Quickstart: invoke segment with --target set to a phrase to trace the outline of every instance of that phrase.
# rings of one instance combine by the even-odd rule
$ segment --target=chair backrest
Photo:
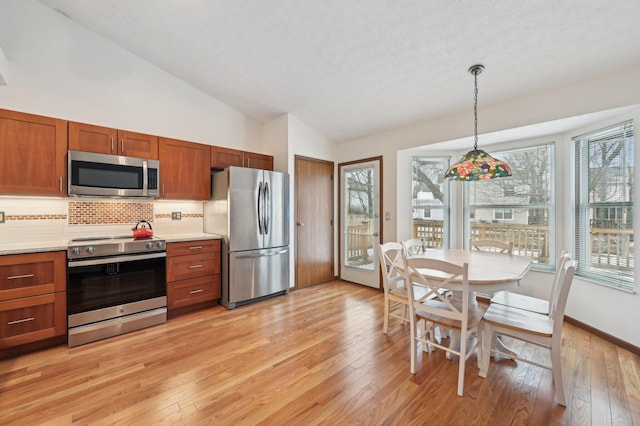
[[[479,240],[469,239],[469,250],[490,251],[502,253],[513,254],[513,242],[506,242],[498,240],[493,240],[485,239]]]
[[[556,266],[556,271],[554,275],[550,294],[549,299],[549,307],[548,314],[550,315],[555,309],[555,304],[557,300],[557,293],[559,289],[559,283],[561,279],[561,274],[564,268],[565,261],[571,260],[571,256],[569,252],[565,250],[562,250],[558,259]]]
[[[423,240],[418,238],[409,239],[402,242],[405,252],[407,256],[415,255],[420,253],[424,253],[426,248]]]
[[[408,257],[403,253],[405,281],[414,284],[407,286],[410,300],[414,300],[413,307],[439,316],[462,321],[462,330],[466,330],[468,318],[469,298],[468,264],[459,265],[440,260],[420,257]],[[453,288],[459,289],[462,293],[462,306],[455,305],[443,290]],[[426,294],[418,299],[415,296],[415,287],[424,287]],[[429,299],[428,305],[421,303]],[[412,315],[414,310],[410,308],[410,312]]]
[[[575,272],[577,264],[577,261],[573,260],[566,260],[561,270],[558,286],[558,290],[550,303],[553,304],[554,308],[550,315],[554,322],[553,327],[553,334],[561,333],[564,314],[569,292]]]
[[[396,242],[389,242],[378,245],[380,264],[385,292],[389,291],[389,287],[400,281],[404,281],[403,270],[403,244]]]

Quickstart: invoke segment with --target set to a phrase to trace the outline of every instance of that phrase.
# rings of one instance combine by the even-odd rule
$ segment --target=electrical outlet
[[[0,223],[4,223],[5,221],[5,214],[4,212],[0,212]]]
[[[181,220],[181,212],[172,212],[171,216],[172,220]]]

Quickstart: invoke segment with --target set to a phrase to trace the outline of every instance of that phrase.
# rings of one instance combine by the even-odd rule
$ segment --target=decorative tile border
[[[66,220],[68,215],[60,214],[53,214],[49,215],[45,214],[41,214],[39,215],[5,215],[4,219],[7,221],[19,221],[42,220]]]
[[[201,213],[182,213],[181,216],[183,218],[202,218],[205,216]],[[171,214],[156,214],[155,217],[157,219],[171,219]]]
[[[125,224],[136,223],[140,220],[145,219],[153,222],[154,214],[153,203],[121,202],[83,201],[69,201],[69,225],[93,225],[116,224]]]

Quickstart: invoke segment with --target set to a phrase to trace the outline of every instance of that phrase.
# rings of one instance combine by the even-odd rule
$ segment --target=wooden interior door
[[[303,288],[332,280],[334,276],[333,226],[334,222],[333,204],[334,192],[333,176],[334,172],[334,164],[330,162],[296,156],[295,163],[295,189],[296,196],[295,207],[296,249],[295,272],[296,288]]]

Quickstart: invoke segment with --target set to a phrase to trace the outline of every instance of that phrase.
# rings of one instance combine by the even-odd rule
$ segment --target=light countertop
[[[0,255],[19,254],[55,251],[66,251],[69,243],[69,238],[60,237],[59,239],[55,239],[44,241],[38,241],[4,242],[0,242]],[[203,240],[216,239],[221,239],[221,236],[215,234],[201,233],[188,233],[184,234],[156,234],[156,237],[166,240],[167,243],[174,242]]]

